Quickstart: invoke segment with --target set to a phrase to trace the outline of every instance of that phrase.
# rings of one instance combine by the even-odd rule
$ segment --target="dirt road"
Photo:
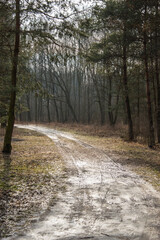
[[[53,206],[49,215],[42,221],[35,224],[31,230],[17,239],[21,240],[76,240],[80,239],[107,240],[160,240],[160,195],[147,183],[134,173],[125,168],[113,161],[103,152],[75,138],[69,134],[54,130],[38,126],[29,125],[25,126],[19,125],[19,127],[35,130],[48,136],[55,142],[66,162],[69,176],[67,180],[65,193],[60,193],[57,204]]]

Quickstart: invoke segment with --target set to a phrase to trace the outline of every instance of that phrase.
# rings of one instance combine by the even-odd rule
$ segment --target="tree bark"
[[[124,26],[123,41],[123,80],[124,90],[125,102],[127,114],[128,128],[128,133],[130,142],[131,141],[134,139],[133,126],[132,118],[131,114],[130,103],[128,92],[128,85],[127,68],[127,57],[126,36],[126,29]]]
[[[12,149],[11,143],[13,130],[14,126],[15,118],[15,111],[16,93],[17,74],[18,62],[19,51],[20,39],[20,0],[16,0],[16,18],[15,37],[15,41],[13,59],[12,65],[11,82],[11,89],[10,102],[8,116],[8,124],[7,126],[5,135],[4,140],[3,153],[5,153],[10,154]]]
[[[87,95],[87,123],[90,124],[91,118],[90,105],[90,90],[89,86],[86,87]]]
[[[27,119],[30,123],[32,119],[31,118],[30,105],[30,95],[27,95],[26,98],[28,110],[27,115]]]
[[[140,132],[140,80],[138,76],[137,89],[137,133],[139,136]]]
[[[38,105],[37,101],[38,101],[37,93],[35,91],[35,110],[34,108],[35,114],[35,121],[37,124],[38,118]]]
[[[108,100],[108,114],[110,125],[113,126],[114,124],[113,117],[112,102],[112,81],[110,77],[109,78],[109,85]]]
[[[148,113],[149,130],[149,141],[148,143],[149,147],[153,147],[155,144],[154,128],[153,124],[152,111],[151,101],[150,84],[149,75],[148,62],[147,45],[147,36],[146,29],[144,29],[143,37],[144,37],[143,45],[144,47],[144,60],[145,68],[146,84],[147,99]],[[146,17],[147,11],[147,7],[145,4],[145,26],[146,24]]]
[[[102,99],[100,91],[98,84],[98,80],[96,78],[95,80],[95,75],[94,77],[92,73],[93,78],[93,82],[95,87],[97,98],[98,100],[97,101],[99,106],[100,114],[100,121],[101,125],[104,125],[105,123],[105,112],[104,101],[106,100]]]
[[[159,71],[159,64],[158,47],[158,26],[159,6],[158,0],[156,2],[156,14],[155,31],[155,70],[156,74],[157,90],[157,117],[156,115],[157,121],[157,135],[158,143],[160,143],[160,88]]]

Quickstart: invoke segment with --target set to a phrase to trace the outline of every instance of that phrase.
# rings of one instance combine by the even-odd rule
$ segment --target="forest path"
[[[104,152],[81,141],[69,134],[52,129],[33,125],[17,125],[17,127],[24,128],[37,131],[49,137],[55,142],[66,163],[68,174],[68,178],[66,184],[66,189],[64,193],[59,193],[58,201],[51,209],[50,214],[42,221],[36,223],[30,231],[23,236],[18,238],[20,240],[74,240],[82,239],[103,240],[160,240],[160,196],[151,186],[134,173],[111,160]]]

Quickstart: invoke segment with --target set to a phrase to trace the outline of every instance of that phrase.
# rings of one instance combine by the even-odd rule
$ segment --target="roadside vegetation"
[[[139,175],[145,180],[152,184],[156,190],[160,191],[160,145],[158,144],[152,149],[148,148],[147,141],[143,138],[137,138],[137,140],[133,142],[128,141],[127,136],[127,129],[123,126],[112,127],[108,126],[89,125],[71,124],[49,124],[48,126],[56,128],[58,130],[68,131],[77,135],[78,138],[102,150],[116,162],[126,166],[135,172]]]
[[[13,145],[13,150],[11,155],[6,155],[0,154],[0,238],[6,236],[10,236],[14,237],[14,232],[24,232],[30,224],[37,221],[38,219],[42,219],[48,211],[51,205],[53,205],[56,200],[57,192],[63,190],[64,186],[64,181],[61,180],[65,178],[65,166],[57,149],[53,142],[48,137],[33,131],[18,129],[14,128]],[[0,148],[2,148],[3,138],[3,129],[1,129],[0,142]]]
[[[56,202],[57,192],[65,190],[65,178],[67,177],[65,165],[53,141],[41,134],[33,131],[15,128],[12,142],[13,150],[11,155],[6,155],[0,154],[0,237],[9,236],[15,237],[15,232],[19,234],[23,233],[33,223],[45,217],[51,207]],[[152,184],[153,187],[158,191],[160,191],[160,146],[157,144],[154,149],[148,148],[147,143],[143,138],[138,138],[137,141],[131,142],[127,140],[127,130],[124,126],[110,127],[106,125],[105,126],[76,124],[65,124],[55,123],[53,124],[45,124],[45,127],[48,127],[63,131],[69,132],[75,135],[76,137],[84,142],[104,151],[112,160],[125,166],[139,175],[145,180]],[[4,130],[0,129],[0,146],[2,149],[3,143]]]
[[[11,153],[11,145],[12,131],[15,119],[22,122],[58,122],[62,123],[71,122],[87,124],[98,123],[102,125],[110,124],[116,126],[123,122],[128,125],[128,137],[130,141],[134,141],[137,135],[141,135],[148,140],[147,144],[151,148],[155,148],[156,142],[160,143],[160,44],[159,36],[160,32],[160,4],[158,0],[128,0],[124,1],[110,0],[102,0],[94,1],[90,0],[52,1],[47,0],[13,1],[4,1],[0,2],[0,33],[0,51],[1,55],[0,70],[0,123],[6,127],[3,149],[3,153]]]

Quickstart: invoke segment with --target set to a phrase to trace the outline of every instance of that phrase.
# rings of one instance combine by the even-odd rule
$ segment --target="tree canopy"
[[[0,72],[0,117],[1,123],[7,123],[10,134],[6,132],[6,136],[10,135],[8,143],[11,152],[11,139],[15,114],[17,120],[26,121],[43,121],[74,122],[109,124],[113,126],[118,123],[128,124],[128,137],[130,141],[141,135],[148,139],[149,147],[153,147],[156,141],[160,142],[160,92],[159,69],[160,31],[159,0],[147,0],[137,1],[126,0],[76,1],[39,1],[25,1],[20,0],[8,1],[3,0],[0,4],[0,49],[1,53]],[[10,96],[14,93],[15,102],[14,106]],[[10,117],[12,122],[9,128]]]

